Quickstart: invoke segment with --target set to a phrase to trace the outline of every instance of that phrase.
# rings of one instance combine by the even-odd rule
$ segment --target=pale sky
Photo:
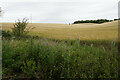
[[[118,1],[120,0],[1,0],[0,3],[0,7],[2,7],[3,13],[2,18],[2,22],[15,22],[15,20],[20,19],[26,17],[30,19],[30,23],[32,19],[33,24],[34,23],[65,23],[63,24],[73,23],[75,21],[79,20],[96,19],[113,19],[118,18]]]

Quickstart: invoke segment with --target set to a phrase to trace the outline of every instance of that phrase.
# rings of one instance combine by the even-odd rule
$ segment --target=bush
[[[8,38],[12,37],[12,33],[8,30],[8,31],[3,30],[2,33],[2,37]]]
[[[18,18],[18,22],[14,22],[16,23],[12,26],[14,26],[12,29],[13,35],[17,37],[21,37],[24,36],[29,32],[31,32],[29,31],[33,28],[32,27],[28,27],[28,22],[29,24],[28,19],[24,18],[22,19],[24,20],[19,20]]]

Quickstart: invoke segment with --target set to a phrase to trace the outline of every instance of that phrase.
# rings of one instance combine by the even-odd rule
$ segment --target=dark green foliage
[[[2,37],[8,38],[12,37],[12,33],[8,30],[9,31],[2,30]]]
[[[108,43],[106,42],[107,45],[109,45],[109,48],[103,46],[105,45],[100,45],[97,47],[93,44],[88,41],[87,44],[89,43],[90,45],[83,44],[82,46],[80,43],[82,41],[76,40],[73,45],[69,44],[72,42],[69,40],[68,39],[68,43],[64,42],[56,42],[51,40],[41,39],[23,39],[19,40],[4,40],[3,43],[3,51],[2,49],[3,55],[3,77],[6,76],[13,76],[15,75],[19,77],[21,76],[28,77],[33,77],[42,79],[55,78],[55,79],[58,78],[116,78],[117,76],[117,62],[117,56],[118,50],[117,52],[117,47],[114,42],[110,42]]]
[[[101,19],[97,19],[99,20],[84,20],[86,21],[82,20],[81,21],[79,20],[80,21],[75,21],[73,24],[86,23],[95,23],[99,24],[107,22],[110,22],[114,20]]]

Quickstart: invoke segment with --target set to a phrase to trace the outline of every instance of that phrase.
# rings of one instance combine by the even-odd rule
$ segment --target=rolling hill
[[[114,22],[110,22],[101,24],[88,23],[78,24],[70,24],[72,25],[66,24],[58,24],[42,23],[29,23],[28,27],[29,26],[35,27],[29,34],[29,35],[33,35],[41,37],[45,37],[50,38],[62,40],[66,39],[70,39],[75,40],[73,39],[79,38],[81,40],[117,40],[118,36],[118,21],[112,21]],[[10,29],[13,25],[13,23],[2,23],[2,26],[3,30],[12,30]]]

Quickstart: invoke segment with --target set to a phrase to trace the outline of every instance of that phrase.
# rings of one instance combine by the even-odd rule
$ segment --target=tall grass
[[[20,76],[30,78],[32,77],[44,79],[53,78],[116,78],[117,76],[117,62],[118,64],[117,58],[118,60],[117,56],[118,50],[117,52],[117,47],[114,42],[108,43],[109,47],[110,48],[105,47],[102,45],[97,46],[97,47],[90,43],[90,45],[85,44],[81,45],[79,40],[77,40],[73,43],[75,44],[71,44],[70,45],[71,41],[67,41],[67,43],[63,41],[61,42],[56,42],[51,40],[41,39],[27,39],[15,40],[11,39],[13,40],[3,40],[2,48],[3,56],[3,77],[10,76],[17,78],[22,77]]]

